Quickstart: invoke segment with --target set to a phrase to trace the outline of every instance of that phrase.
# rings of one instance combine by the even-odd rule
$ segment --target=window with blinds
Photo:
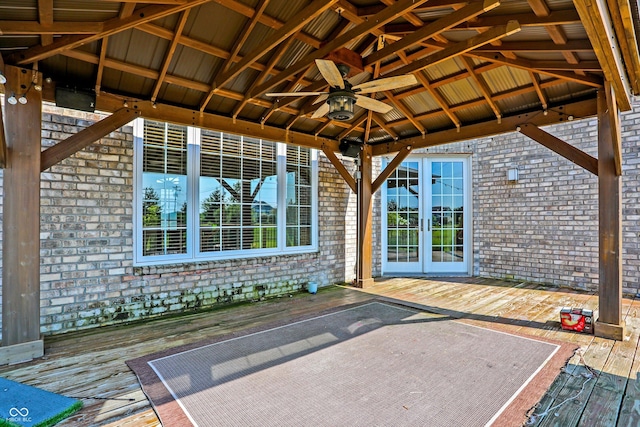
[[[177,254],[184,254],[187,250],[187,218],[186,214],[187,202],[187,127],[148,121],[144,123],[144,135],[142,189],[142,256]]]
[[[254,138],[139,119],[136,123],[136,167],[141,169],[136,186],[137,228],[136,263],[173,262],[178,259],[192,260],[265,255],[315,250],[317,246],[316,202],[317,182],[317,161],[313,150]]]

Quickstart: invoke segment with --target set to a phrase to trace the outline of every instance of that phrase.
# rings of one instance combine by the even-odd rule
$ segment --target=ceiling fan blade
[[[383,114],[390,112],[394,108],[389,105],[375,99],[363,96],[356,95],[356,105],[360,106],[360,107],[374,111]]]
[[[391,77],[374,80],[353,86],[353,90],[363,94],[368,93],[384,91],[417,84],[417,78],[412,74],[407,74],[405,75]]]
[[[327,100],[328,96],[329,95],[325,93],[325,94],[320,95],[313,103],[312,105],[314,105]]]
[[[311,118],[318,118],[322,117],[328,113],[329,111],[329,105],[326,103],[322,105],[312,114]]]
[[[316,59],[315,61],[319,71],[326,81],[333,87],[339,87],[340,89],[344,89],[344,81],[341,73],[338,68],[334,62],[330,60]]]
[[[275,97],[300,96],[313,96],[324,95],[327,93],[325,92],[283,92],[281,93],[266,93],[266,96]]]

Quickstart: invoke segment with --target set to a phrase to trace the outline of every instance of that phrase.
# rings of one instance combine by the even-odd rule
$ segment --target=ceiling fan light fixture
[[[341,121],[346,121],[351,120],[354,116],[354,109],[356,102],[356,98],[353,93],[345,91],[332,92],[327,101],[330,110],[326,116],[332,120]]]

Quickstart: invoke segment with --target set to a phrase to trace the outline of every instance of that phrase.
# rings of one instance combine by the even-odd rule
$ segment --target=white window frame
[[[187,252],[182,254],[143,256],[142,237],[143,226],[142,222],[143,172],[144,118],[138,118],[134,122],[133,199],[133,266],[141,266],[198,262],[297,254],[318,252],[318,150],[310,149],[311,167],[311,206],[312,210],[311,225],[311,245],[291,247],[286,247],[286,143],[276,142],[278,187],[277,194],[278,205],[277,212],[277,248],[268,248],[201,253],[199,237],[199,205],[200,129],[195,127],[187,126]]]

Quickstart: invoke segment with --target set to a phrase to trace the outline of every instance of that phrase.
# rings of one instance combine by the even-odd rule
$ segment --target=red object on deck
[[[562,329],[588,333],[593,333],[593,311],[588,309],[565,307],[561,309],[560,314],[561,325]]]

